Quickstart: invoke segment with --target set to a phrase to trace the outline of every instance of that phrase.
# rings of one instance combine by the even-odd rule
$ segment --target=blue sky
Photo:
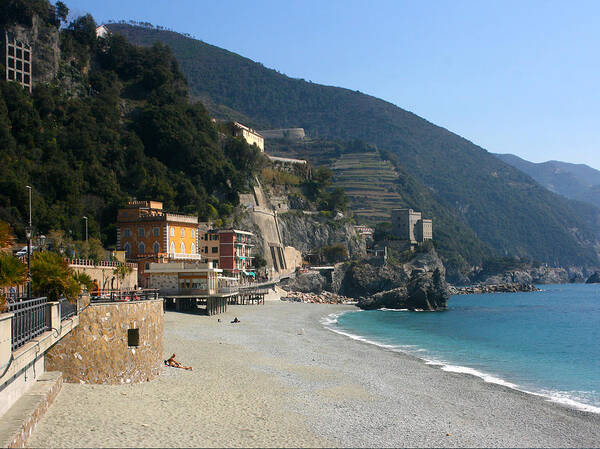
[[[90,12],[99,23],[109,19],[146,21],[190,34],[208,43],[231,50],[290,76],[324,84],[345,87],[382,98],[463,136],[491,152],[512,153],[535,162],[553,159],[588,164],[600,170],[600,25],[600,1],[459,1],[343,0],[298,1],[108,0],[64,0],[75,15]]]

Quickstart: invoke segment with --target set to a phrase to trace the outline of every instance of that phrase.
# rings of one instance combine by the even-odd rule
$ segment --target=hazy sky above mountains
[[[491,152],[513,153],[536,163],[552,159],[588,164],[600,170],[600,59],[597,52],[600,47],[600,2],[595,0],[575,2],[555,1],[458,1],[405,2],[397,0],[256,1],[138,0],[64,0],[74,14],[91,13],[99,23],[110,19],[145,21],[191,35],[208,43],[231,50],[290,76],[324,84],[345,87],[382,98],[463,136]]]

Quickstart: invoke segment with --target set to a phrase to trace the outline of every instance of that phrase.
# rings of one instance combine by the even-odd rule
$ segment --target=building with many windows
[[[205,260],[213,262],[214,266],[237,274],[246,272],[252,268],[252,248],[255,246],[250,242],[253,234],[247,231],[232,229],[212,229],[201,233],[199,242],[200,252]]]
[[[147,276],[144,275],[145,268],[150,262],[178,261],[198,261],[202,258],[198,248],[198,218],[193,216],[169,213],[164,211],[162,203],[155,201],[132,201],[125,208],[118,210],[117,223],[117,249],[125,252],[127,260],[138,262],[140,285],[146,285]]]

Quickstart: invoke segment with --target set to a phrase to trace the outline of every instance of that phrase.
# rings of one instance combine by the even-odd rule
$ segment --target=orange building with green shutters
[[[168,261],[199,261],[201,257],[198,244],[198,218],[193,216],[169,213],[164,211],[162,203],[155,201],[131,201],[126,207],[119,210],[117,218],[117,249],[124,251],[128,260],[138,263],[138,272],[141,286],[146,286],[144,271],[150,262]]]

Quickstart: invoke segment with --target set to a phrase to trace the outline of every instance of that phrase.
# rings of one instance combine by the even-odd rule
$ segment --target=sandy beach
[[[326,329],[321,323],[322,317],[353,308],[349,306],[274,302],[258,306],[230,306],[228,313],[211,317],[171,312],[165,315],[165,358],[174,352],[182,364],[194,366],[193,372],[166,367],[159,378],[143,384],[116,386],[65,384],[63,390],[30,439],[30,447],[119,447],[262,446],[356,446],[515,447],[600,446],[600,415],[578,411],[468,375],[445,372],[413,357],[354,340]],[[242,321],[238,324],[229,323],[235,315]]]

